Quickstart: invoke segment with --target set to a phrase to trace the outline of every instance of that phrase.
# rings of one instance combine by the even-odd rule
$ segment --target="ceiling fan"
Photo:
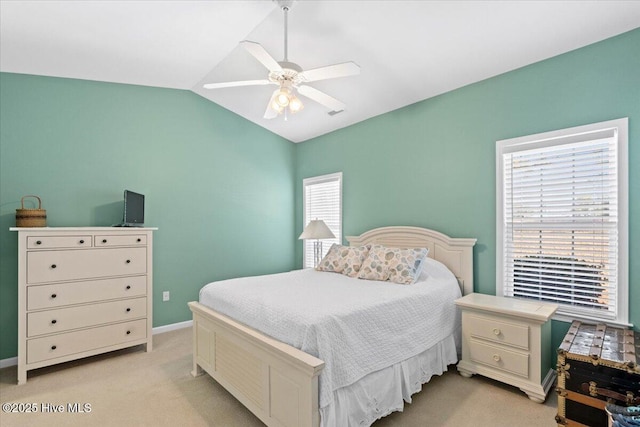
[[[278,88],[273,92],[264,115],[264,119],[273,119],[284,112],[286,121],[287,112],[296,113],[304,108],[302,102],[296,97],[296,93],[317,102],[330,110],[330,115],[344,110],[346,104],[304,83],[354,75],[360,74],[360,67],[353,62],[348,62],[331,65],[308,70],[303,70],[299,65],[288,60],[288,13],[294,0],[275,0],[284,12],[284,57],[283,61],[277,61],[258,43],[246,40],[239,43],[245,49],[267,68],[269,72],[267,79],[204,84],[205,89],[216,89],[232,87],[276,84]]]

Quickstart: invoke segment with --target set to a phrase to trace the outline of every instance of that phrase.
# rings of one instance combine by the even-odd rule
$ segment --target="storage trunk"
[[[558,412],[556,419],[558,426],[576,426],[607,427],[608,418],[604,409],[607,402],[623,406],[640,406],[640,371],[638,355],[640,354],[640,334],[632,330],[612,327],[603,324],[593,325],[574,321],[558,350]]]

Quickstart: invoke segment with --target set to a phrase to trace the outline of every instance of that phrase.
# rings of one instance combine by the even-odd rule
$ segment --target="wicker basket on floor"
[[[38,196],[30,195],[21,197],[21,209],[16,209],[16,227],[46,227],[46,210],[42,208],[42,204],[41,200]],[[24,198],[32,197],[38,199],[38,209],[24,209]]]

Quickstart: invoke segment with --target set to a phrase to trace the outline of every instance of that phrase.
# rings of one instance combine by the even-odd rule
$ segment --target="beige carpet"
[[[37,413],[0,413],[1,427],[20,426],[262,426],[264,425],[207,375],[191,378],[191,328],[154,335],[154,351],[148,354],[138,347],[29,372],[27,385],[16,386],[16,367],[11,367],[0,370],[0,403],[25,403],[37,408]],[[505,426],[534,427],[555,426],[556,396],[552,391],[545,404],[535,404],[517,389],[477,376],[468,379],[461,377],[452,366],[443,376],[434,378],[413,399],[413,403],[405,406],[404,412],[391,414],[375,423],[373,427],[464,426]],[[68,404],[90,404],[90,413],[68,413]],[[63,405],[65,413],[51,413],[56,405]],[[42,413],[48,407],[50,412]]]

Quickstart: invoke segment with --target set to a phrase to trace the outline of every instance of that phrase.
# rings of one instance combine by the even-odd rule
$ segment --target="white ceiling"
[[[283,58],[283,14],[276,3],[269,0],[247,1],[2,1],[0,5],[0,71],[103,81],[190,90],[293,142],[300,142],[437,95],[640,27],[640,1],[348,1],[302,0],[295,3],[289,14],[289,59],[306,69],[348,61],[355,61],[362,68],[359,76],[308,83],[347,104],[345,112],[330,117],[326,108],[304,98],[305,109],[285,121],[282,116],[269,121],[262,117],[274,86],[257,86],[207,90],[201,88],[204,83],[267,78],[267,70],[237,43],[243,40],[259,42],[277,61]]]

